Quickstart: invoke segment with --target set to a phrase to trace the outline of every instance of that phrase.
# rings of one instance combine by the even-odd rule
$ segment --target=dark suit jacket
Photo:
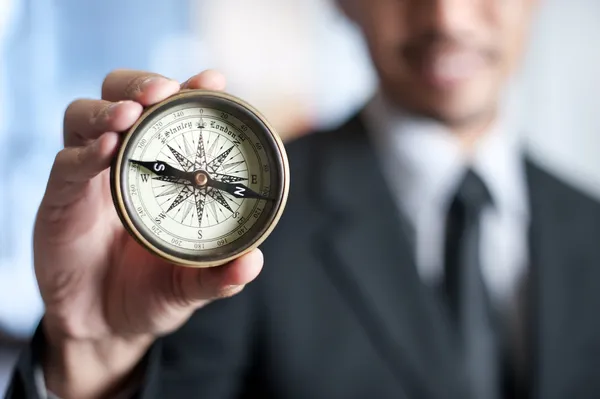
[[[292,177],[288,206],[277,228],[263,246],[266,261],[263,273],[238,296],[211,304],[198,312],[178,332],[157,341],[144,360],[145,377],[139,397],[146,399],[200,398],[204,399],[259,398],[298,399],[469,398],[445,313],[433,291],[420,282],[413,259],[410,231],[400,216],[382,176],[377,160],[359,116],[335,131],[316,133],[287,145]],[[527,337],[530,344],[527,355],[531,363],[530,386],[533,398],[600,398],[600,204],[554,177],[525,158],[532,214],[530,249],[531,254]],[[8,398],[36,398],[31,368],[45,346],[39,331],[17,366]]]

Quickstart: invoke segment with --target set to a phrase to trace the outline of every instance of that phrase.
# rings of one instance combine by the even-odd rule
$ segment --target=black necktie
[[[500,388],[499,373],[498,341],[495,334],[494,319],[490,299],[481,272],[480,249],[480,222],[482,210],[487,206],[492,206],[491,196],[484,183],[473,171],[468,170],[451,204],[448,215],[446,229],[445,266],[445,290],[451,315],[457,329],[460,342],[459,346],[464,357],[467,378],[473,393],[473,399],[495,399],[499,397]]]

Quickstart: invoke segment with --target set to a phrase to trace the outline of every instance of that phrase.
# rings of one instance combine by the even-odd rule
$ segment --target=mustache
[[[487,58],[494,59],[498,58],[499,52],[494,45],[483,44],[480,40],[475,39],[472,34],[450,34],[438,31],[428,31],[410,40],[400,48],[400,53],[408,59],[421,60],[430,55],[436,53],[455,51],[467,51],[476,52]]]

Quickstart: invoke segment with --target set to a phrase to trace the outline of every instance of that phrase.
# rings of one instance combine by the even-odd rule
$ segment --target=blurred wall
[[[518,85],[521,97],[520,106],[524,129],[527,133],[530,144],[537,157],[550,168],[596,196],[600,197],[600,2],[596,0],[541,0],[539,18],[532,32],[533,38],[528,58]]]
[[[332,126],[347,117],[349,110],[359,107],[368,97],[372,89],[372,72],[356,33],[329,0],[282,1],[278,0],[204,0],[196,2],[192,25],[202,43],[202,51],[206,55],[203,66],[218,69],[224,72],[228,79],[228,90],[257,106],[279,130],[283,138],[290,139],[306,132],[315,126]]]

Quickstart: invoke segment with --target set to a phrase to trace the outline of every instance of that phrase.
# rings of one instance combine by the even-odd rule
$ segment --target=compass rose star
[[[243,178],[243,177],[229,175],[217,173],[216,173],[211,177],[216,180],[221,182],[228,183],[234,183],[248,180],[247,178]]]
[[[207,165],[207,169],[211,170],[212,172],[216,172],[222,165],[224,162],[229,156],[231,152],[234,148],[234,146],[232,146],[226,150],[219,155],[214,159]]]
[[[198,188],[194,190],[194,192],[195,202],[197,214],[198,223],[198,227],[202,228],[202,221],[204,213],[205,202],[206,198],[206,188],[202,188],[198,189]]]
[[[177,207],[182,203],[188,198],[194,194],[194,191],[186,186],[184,186],[179,193],[177,197],[172,203],[166,212],[168,213],[169,212]]]
[[[175,149],[169,145],[167,145],[167,146],[177,161],[181,166],[184,170],[188,171],[193,170],[194,164],[190,161],[188,159]]]
[[[204,143],[203,133],[202,128],[204,127],[203,124],[201,128],[199,125],[200,130],[196,152],[194,164],[195,169],[202,169],[202,170],[206,169],[206,155]]]

